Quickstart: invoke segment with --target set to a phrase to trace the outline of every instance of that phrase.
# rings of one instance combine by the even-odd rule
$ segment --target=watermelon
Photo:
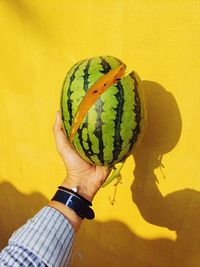
[[[111,167],[120,162],[125,160],[132,152],[133,148],[143,131],[145,122],[144,117],[144,102],[141,93],[141,82],[137,74],[133,71],[129,74],[124,76],[126,65],[119,59],[112,56],[99,56],[80,61],[73,66],[68,72],[63,84],[61,96],[61,111],[64,130],[74,148],[79,153],[81,157],[92,164]]]

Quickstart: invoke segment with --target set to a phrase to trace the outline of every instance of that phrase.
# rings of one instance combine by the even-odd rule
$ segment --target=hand
[[[64,162],[65,166],[67,170],[67,176],[61,185],[69,188],[78,187],[78,193],[90,201],[92,201],[95,195],[100,188],[102,184],[106,179],[111,171],[107,167],[101,166],[96,166],[89,163],[82,158],[71,146],[67,138],[62,126],[62,122],[60,112],[56,112],[56,120],[53,128],[55,137],[56,147],[58,152],[61,156]]]

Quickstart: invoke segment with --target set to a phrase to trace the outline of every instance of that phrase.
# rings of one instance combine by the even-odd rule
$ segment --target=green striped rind
[[[140,129],[139,129],[135,133],[135,129],[139,126],[137,125],[136,112],[136,106],[140,107],[140,103],[137,103],[136,98],[136,90],[138,90],[137,84],[135,83],[134,79],[131,75],[127,75],[129,76],[124,77],[121,81],[123,88],[125,88],[124,93],[125,104],[124,105],[124,110],[122,119],[121,128],[120,134],[121,134],[123,140],[122,147],[121,151],[118,157],[120,161],[124,158],[125,154],[126,156],[132,148],[133,143],[132,140],[135,136],[136,139],[139,133]],[[139,109],[138,112],[140,112]]]
[[[138,84],[138,100],[140,103],[140,118],[138,118],[138,121],[140,129],[140,133],[138,137],[137,142],[134,147],[137,145],[139,145],[142,138],[144,134],[146,126],[147,119],[147,115],[145,107],[144,93],[141,81],[137,73],[135,72],[133,72],[129,75],[131,75],[135,82],[136,83]]]
[[[94,128],[102,127],[103,155],[104,162],[100,163],[107,166],[113,165],[120,161],[125,159],[129,155],[132,148],[137,139],[140,132],[140,106],[141,104],[138,100],[138,82],[136,83],[131,74],[121,79],[119,83],[109,88],[100,98],[101,102],[103,106],[103,110],[101,113],[101,126],[95,124],[96,120],[96,114],[95,110],[97,105],[100,105],[100,101],[97,101],[93,106],[88,112],[88,116],[92,118],[88,125],[90,136],[95,136],[94,132]],[[119,92],[118,84],[121,84],[123,92],[119,95],[124,97],[121,120],[119,120],[119,114],[117,114],[117,111],[122,104],[119,100],[117,96]],[[115,131],[117,121],[120,122],[118,132],[117,135]],[[97,143],[97,148],[99,148],[99,140]]]
[[[72,84],[76,81],[77,77],[77,73],[79,73],[79,67],[82,65],[83,61],[80,61],[71,68],[67,74],[63,84],[61,96],[61,109],[63,124],[64,124],[64,128],[68,136],[71,128],[72,119],[72,105],[71,96],[73,93],[73,91]]]
[[[83,158],[92,163],[99,165],[111,166],[124,159],[129,155],[133,146],[137,139],[142,127],[141,120],[141,104],[138,90],[140,81],[132,72],[130,75],[124,77],[116,84],[112,86],[105,92],[101,96],[89,110],[86,116],[80,126],[75,136],[73,144],[76,149]],[[69,72],[63,86],[63,91],[61,101],[62,111],[65,131],[69,134],[74,116],[81,101],[89,88],[100,78],[111,70],[123,63],[119,59],[109,56],[103,56],[85,60],[75,65]]]

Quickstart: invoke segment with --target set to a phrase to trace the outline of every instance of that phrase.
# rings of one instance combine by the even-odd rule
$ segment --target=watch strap
[[[92,203],[88,200],[86,199],[75,191],[72,190],[74,189],[70,189],[62,186],[58,186],[58,189],[60,189],[67,192],[71,193],[77,196],[81,199],[87,203],[88,203],[89,206],[92,206]]]
[[[90,207],[87,202],[86,202],[82,199],[76,195],[70,192],[65,191],[61,190],[57,190],[57,191],[53,197],[52,200],[54,200],[62,203],[66,206],[74,211],[77,215],[83,219],[85,218],[89,219],[93,219],[95,217],[94,212]]]

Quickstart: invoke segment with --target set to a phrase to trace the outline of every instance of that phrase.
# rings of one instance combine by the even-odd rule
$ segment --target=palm
[[[107,176],[107,168],[103,166],[96,166],[89,163],[85,160],[72,148],[68,146],[64,147],[66,148],[63,147],[63,152],[62,157],[63,155],[63,160],[66,166],[68,172],[71,176],[78,177],[80,176],[89,179],[95,179],[97,183],[99,179],[103,183]],[[65,142],[67,141],[68,143],[66,136],[65,137]]]
[[[88,182],[97,183],[103,183],[107,177],[109,173],[108,169],[106,167],[102,166],[96,166],[89,163],[80,156],[71,146],[63,130],[62,125],[60,114],[59,114],[56,122],[54,126],[54,130],[55,134],[56,142],[57,149],[63,160],[67,170],[68,174],[68,176],[73,177],[73,179],[83,179],[83,178],[88,180]]]

